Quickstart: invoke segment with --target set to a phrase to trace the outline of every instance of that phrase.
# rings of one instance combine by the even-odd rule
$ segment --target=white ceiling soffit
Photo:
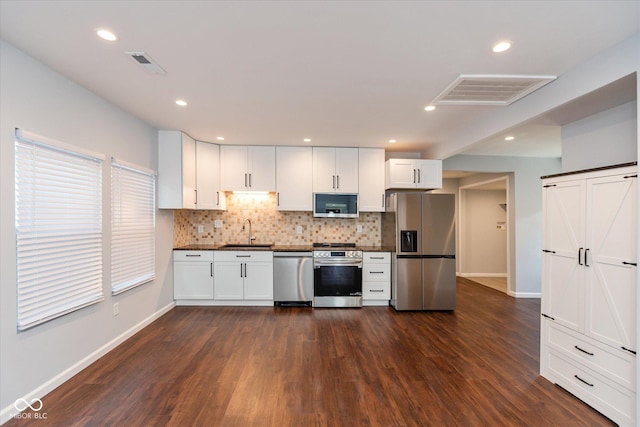
[[[509,105],[550,82],[556,79],[556,76],[514,75],[492,75],[462,74],[456,80],[439,95],[435,99],[431,104],[436,105],[475,105],[504,106]]]

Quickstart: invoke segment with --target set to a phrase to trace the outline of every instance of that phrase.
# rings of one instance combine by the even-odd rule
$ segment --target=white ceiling
[[[640,1],[406,1],[260,1],[33,1],[1,0],[0,5],[0,37],[73,80],[157,128],[184,130],[196,139],[215,142],[218,135],[230,144],[258,144],[303,145],[303,138],[312,138],[311,145],[375,146],[402,151],[421,151],[431,143],[444,142],[451,127],[460,127],[502,107],[442,106],[430,113],[422,109],[461,74],[530,74],[559,76],[589,58],[639,31]],[[555,124],[535,123],[513,131],[518,139],[508,146],[501,135],[471,147],[469,153],[550,156],[559,157],[559,130]],[[144,51],[168,72],[165,76],[149,75],[123,53],[129,51]],[[95,37],[95,29],[104,27],[116,33],[120,40],[110,43]],[[514,43],[511,51],[493,55],[491,45],[504,38]],[[180,97],[190,104],[182,109],[173,103]],[[399,141],[390,146],[388,139]]]

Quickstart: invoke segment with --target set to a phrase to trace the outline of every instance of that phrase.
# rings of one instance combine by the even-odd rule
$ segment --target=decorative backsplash
[[[248,229],[242,230],[243,219],[247,218],[251,220],[254,243],[271,243],[279,245],[306,245],[315,242],[352,242],[365,246],[377,246],[381,244],[381,213],[361,212],[358,219],[347,219],[314,218],[312,212],[285,212],[276,210],[276,198],[274,193],[257,195],[226,193],[226,211],[197,210],[175,210],[174,215],[174,246],[178,247],[193,244],[214,244],[243,243],[248,242]],[[214,223],[217,219],[222,221],[222,228],[214,228]],[[297,226],[301,226],[302,234],[297,233]],[[198,232],[199,226],[202,226],[202,233]],[[362,232],[357,231],[360,224]]]

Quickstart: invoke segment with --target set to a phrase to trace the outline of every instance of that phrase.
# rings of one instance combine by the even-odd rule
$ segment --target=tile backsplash
[[[276,210],[276,198],[274,193],[257,195],[226,193],[226,211],[195,210],[175,210],[174,215],[174,246],[178,247],[193,244],[213,244],[244,243],[248,242],[248,229],[242,230],[243,221],[246,217],[252,221],[252,233],[256,238],[254,243],[272,243],[280,245],[304,245],[316,242],[352,242],[365,246],[378,246],[381,241],[381,213],[361,212],[359,218],[349,219],[314,218],[312,212],[285,212]],[[214,228],[215,220],[221,220],[222,228]],[[358,226],[362,226],[362,232],[358,232]],[[296,233],[300,228],[301,234]],[[200,225],[202,232],[198,232]]]

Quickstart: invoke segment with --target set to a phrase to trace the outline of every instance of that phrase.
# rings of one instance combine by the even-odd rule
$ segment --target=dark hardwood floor
[[[391,426],[589,426],[613,425],[610,421],[557,386],[539,376],[539,300],[514,298],[463,279],[458,280],[458,309],[454,312],[395,312],[391,307],[370,307],[355,309],[177,307],[42,399],[48,420],[10,420],[5,426],[33,425],[86,426]]]

